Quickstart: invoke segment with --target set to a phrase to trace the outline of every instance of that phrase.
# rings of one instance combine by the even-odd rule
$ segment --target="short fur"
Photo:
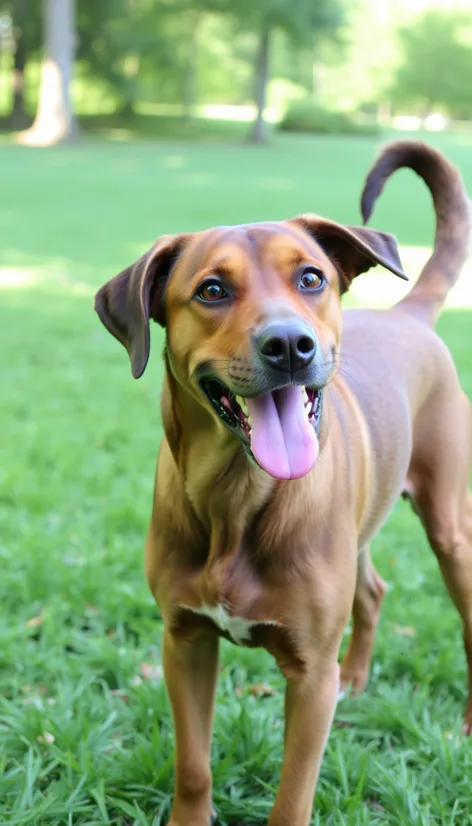
[[[285,222],[222,228],[158,240],[150,252],[99,290],[95,306],[104,325],[128,348],[134,376],[142,375],[149,353],[149,318],[166,325],[166,375],[161,403],[165,435],[159,451],[153,511],[146,545],[145,564],[148,581],[164,619],[163,664],[174,716],[176,739],[176,784],[170,826],[208,826],[211,815],[210,741],[218,656],[218,629],[210,616],[236,617],[253,624],[246,644],[262,646],[273,654],[287,681],[285,747],[279,788],[268,826],[308,826],[319,769],[335,709],[339,683],[338,651],[351,612],[354,629],[340,671],[342,683],[362,690],[367,681],[374,636],[385,588],[370,559],[369,544],[401,494],[408,495],[422,522],[448,588],[463,622],[470,685],[463,730],[472,730],[472,499],[468,489],[471,448],[470,404],[461,390],[452,357],[431,327],[467,256],[470,224],[469,205],[458,171],[439,153],[419,142],[401,141],[386,147],[369,173],[361,202],[366,219],[387,178],[399,167],[410,167],[424,179],[432,194],[437,220],[435,251],[410,293],[392,309],[341,312],[340,297],[354,277],[377,263],[404,278],[394,237],[360,227],[347,228],[312,214]],[[237,394],[264,378],[254,368],[254,335],[268,320],[301,319],[316,333],[320,354],[319,385],[325,384],[320,436],[321,454],[312,471],[297,481],[276,481],[248,459],[238,439],[218,418],[197,382],[199,365],[211,363],[219,378]],[[206,308],[192,298],[203,276],[223,270],[237,287],[237,299],[224,308]],[[308,299],[295,288],[292,274],[301,261],[314,262],[325,274],[327,286],[317,297]]]

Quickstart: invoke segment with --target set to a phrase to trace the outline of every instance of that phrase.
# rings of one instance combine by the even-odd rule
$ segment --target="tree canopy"
[[[397,74],[392,93],[393,101],[406,107],[417,107],[427,114],[437,107],[457,117],[466,117],[472,114],[471,78],[472,74],[472,20],[470,15],[437,9],[432,9],[425,12],[414,26],[400,28],[399,37],[402,54],[402,62]]]

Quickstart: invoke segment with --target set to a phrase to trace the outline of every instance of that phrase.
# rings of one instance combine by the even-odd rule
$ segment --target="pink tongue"
[[[251,450],[259,465],[269,474],[278,479],[293,479],[303,477],[312,469],[318,456],[319,446],[314,428],[307,418],[301,387],[289,387],[284,389],[246,400],[251,420]]]

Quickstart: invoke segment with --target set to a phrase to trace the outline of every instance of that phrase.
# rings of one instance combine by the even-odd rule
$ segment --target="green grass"
[[[145,248],[160,233],[215,224],[284,217],[307,209],[355,223],[360,184],[377,144],[369,139],[278,137],[266,151],[242,145],[180,142],[93,143],[41,152],[2,145],[2,200],[0,210],[0,266],[12,271],[0,273],[1,430],[0,453],[0,823],[19,825],[165,824],[171,799],[173,738],[168,704],[159,671],[161,625],[142,573],[142,546],[150,510],[156,450],[161,432],[158,409],[161,368],[159,330],[154,330],[152,364],[141,382],[132,382],[125,352],[101,327],[92,310],[93,290]],[[390,586],[375,649],[375,665],[367,694],[340,703],[322,771],[313,823],[331,826],[472,824],[472,745],[457,735],[465,696],[465,668],[458,617],[448,599],[420,527],[406,506],[400,504],[373,546],[376,564]],[[282,751],[282,682],[269,656],[223,644],[213,752],[215,799],[222,824],[264,824],[277,783]],[[432,240],[432,220],[428,197],[414,177],[402,172],[391,184],[378,211],[377,226],[397,232],[402,243],[420,245]],[[465,389],[472,395],[471,318],[466,310],[444,313],[439,328],[455,355]],[[469,138],[435,138],[461,166],[472,190],[472,149]],[[264,681],[276,690],[274,696],[254,697],[249,687]]]

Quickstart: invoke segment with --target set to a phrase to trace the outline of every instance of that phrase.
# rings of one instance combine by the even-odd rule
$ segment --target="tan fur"
[[[334,713],[339,679],[338,654],[343,632],[352,610],[354,632],[341,669],[342,681],[363,689],[367,681],[376,624],[385,587],[370,561],[368,545],[402,492],[408,494],[421,518],[451,594],[463,620],[470,685],[464,728],[469,734],[472,727],[472,500],[468,490],[470,447],[470,411],[448,351],[429,326],[465,258],[469,222],[467,201],[458,174],[438,153],[410,141],[388,146],[370,174],[364,204],[366,214],[389,174],[401,165],[415,167],[431,188],[439,221],[435,253],[418,285],[400,305],[386,312],[360,311],[341,313],[340,295],[355,276],[379,262],[398,275],[403,275],[393,237],[370,230],[344,227],[312,215],[288,222],[225,228],[158,241],[150,253],[100,290],[95,305],[104,324],[128,348],[135,376],[142,373],[149,353],[148,318],[167,324],[166,377],[161,404],[165,434],[159,453],[153,511],[145,552],[146,576],[164,617],[164,669],[174,715],[176,738],[176,786],[170,826],[208,826],[211,813],[211,778],[209,760],[219,631],[210,619],[181,606],[222,605],[230,615],[257,623],[248,644],[267,648],[287,679],[285,747],[281,781],[268,826],[308,826],[323,752]],[[253,333],[271,318],[302,318],[316,332],[325,371],[320,457],[309,475],[294,481],[276,481],[247,460],[236,437],[219,420],[195,379],[197,367],[210,359],[222,381],[240,394],[254,373]],[[237,288],[237,299],[226,309],[203,308],[191,298],[203,276],[222,270]],[[300,263],[309,261],[322,268],[329,286],[309,302],[293,285],[293,272]]]

